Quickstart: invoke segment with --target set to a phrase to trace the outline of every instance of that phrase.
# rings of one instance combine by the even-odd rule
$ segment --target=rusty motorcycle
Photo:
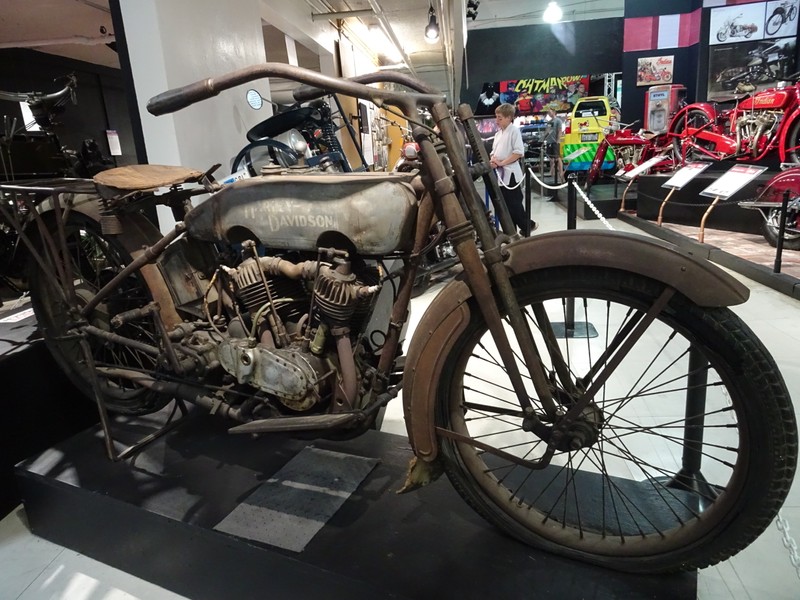
[[[408,91],[369,86],[387,73],[342,80],[278,63],[267,63],[170,90],[150,100],[147,110],[156,115],[183,109],[234,86],[263,77],[282,77],[302,83],[294,98],[303,103],[330,92],[368,100],[411,122],[420,157],[419,171],[340,173],[309,167],[275,170],[222,186],[207,171],[152,165],[129,166],[100,173],[94,179],[100,198],[80,203],[67,187],[2,186],[34,209],[37,224],[22,233],[31,257],[31,295],[38,322],[48,346],[76,384],[102,407],[128,414],[150,413],[180,399],[230,421],[233,435],[295,432],[322,437],[352,436],[376,426],[385,405],[400,394],[413,454],[405,490],[433,481],[444,471],[460,495],[489,522],[529,545],[602,566],[633,572],[663,572],[709,566],[743,549],[771,523],[788,492],[796,464],[797,435],[792,404],[780,372],[762,342],[728,307],[745,301],[749,290],[717,267],[677,248],[636,235],[592,230],[563,231],[521,239],[511,222],[468,104],[451,113],[442,95],[410,77],[394,74]],[[432,299],[404,351],[404,331],[415,274],[434,218],[441,218],[463,270]],[[167,204],[180,219],[163,237],[141,212],[154,204]],[[477,164],[494,200],[501,231],[491,227],[472,177]],[[568,308],[593,326],[583,336],[564,335]],[[419,106],[429,109],[435,129],[417,121]],[[473,150],[473,169],[467,164],[463,134]],[[197,207],[186,200],[210,193]]]

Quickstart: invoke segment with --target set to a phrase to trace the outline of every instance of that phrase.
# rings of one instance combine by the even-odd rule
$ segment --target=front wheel
[[[589,170],[587,174],[585,185],[585,191],[588,193],[591,188],[598,180],[602,171],[602,168],[608,147],[608,143],[604,140],[599,146],[593,159]]]
[[[601,386],[590,408],[577,423],[584,443],[557,451],[545,468],[535,468],[549,444],[522,427],[523,415],[493,341],[477,308],[473,304],[470,323],[447,358],[437,389],[437,425],[456,434],[439,438],[446,471],[458,493],[487,520],[514,537],[539,548],[606,567],[633,572],[663,572],[699,568],[724,560],[748,545],[769,525],[789,491],[796,463],[797,435],[792,405],[783,380],[767,350],[741,320],[726,308],[703,308],[676,293]],[[566,412],[575,396],[568,388],[586,389],[609,362],[608,349],[649,310],[665,285],[639,275],[604,268],[572,267],[521,274],[511,281],[534,335],[554,396]],[[557,333],[555,342],[568,370],[569,386],[558,376],[542,332],[551,326]],[[523,379],[536,414],[549,423],[528,376]],[[521,373],[528,371],[518,358]]]
[[[792,208],[787,209],[786,222],[783,240],[783,248],[791,250],[800,250],[800,217],[800,212]],[[764,237],[771,246],[776,247],[779,235],[780,215],[780,207],[769,211],[766,219],[762,224],[762,233]]]
[[[783,148],[782,151],[785,162],[800,164],[800,119],[796,119],[794,123],[792,123]]]
[[[723,42],[727,39],[728,35],[728,29],[726,28],[723,28],[719,29],[716,35],[717,39],[719,42]]]
[[[766,31],[767,35],[774,35],[779,30],[782,25],[784,21],[783,16],[779,13],[774,13],[769,19],[766,24]]]

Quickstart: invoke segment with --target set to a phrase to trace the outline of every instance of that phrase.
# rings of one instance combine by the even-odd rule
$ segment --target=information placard
[[[667,157],[666,155],[662,154],[653,157],[631,170],[626,172],[621,175],[622,179],[630,180],[645,172],[654,166],[664,161]]]
[[[715,182],[701,192],[700,195],[714,198],[727,199],[767,169],[767,167],[752,165],[735,165],[724,174]]]
[[[710,162],[691,162],[686,164],[680,169],[666,182],[661,186],[666,188],[681,189],[700,173],[702,172],[710,166]]]

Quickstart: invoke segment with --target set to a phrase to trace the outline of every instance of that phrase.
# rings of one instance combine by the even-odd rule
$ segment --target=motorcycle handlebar
[[[437,94],[438,91],[425,84],[417,79],[405,74],[389,71],[385,71],[356,76],[346,80],[366,85],[373,83],[397,83],[417,92],[425,94]],[[320,88],[308,85],[302,85],[293,91],[293,97],[298,102],[306,102],[323,96],[328,93]]]
[[[15,102],[25,102],[30,105],[53,103],[59,102],[68,96],[72,97],[77,83],[76,77],[72,74],[66,76],[67,80],[65,87],[58,91],[50,94],[44,94],[37,92],[10,92],[0,91],[0,99]]]
[[[379,106],[385,103],[402,106],[410,113],[412,104],[429,106],[445,100],[442,94],[398,92],[376,89],[352,80],[335,78],[302,68],[280,63],[266,63],[245,68],[214,78],[209,78],[166,91],[151,98],[147,104],[147,111],[156,116],[174,112],[201,101],[217,95],[222,91],[253,80],[269,77],[280,77],[305,84],[325,93],[336,93],[368,100]],[[408,78],[421,89],[430,89],[415,80]]]

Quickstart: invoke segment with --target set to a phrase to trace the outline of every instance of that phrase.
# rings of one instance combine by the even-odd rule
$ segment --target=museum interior
[[[800,595],[800,486],[794,483],[798,446],[795,402],[800,396],[800,56],[797,45],[800,0],[403,0],[3,0],[0,23],[0,372],[5,409],[0,430],[0,598],[12,600],[144,600],[248,598],[478,599],[491,598],[797,599]]]

